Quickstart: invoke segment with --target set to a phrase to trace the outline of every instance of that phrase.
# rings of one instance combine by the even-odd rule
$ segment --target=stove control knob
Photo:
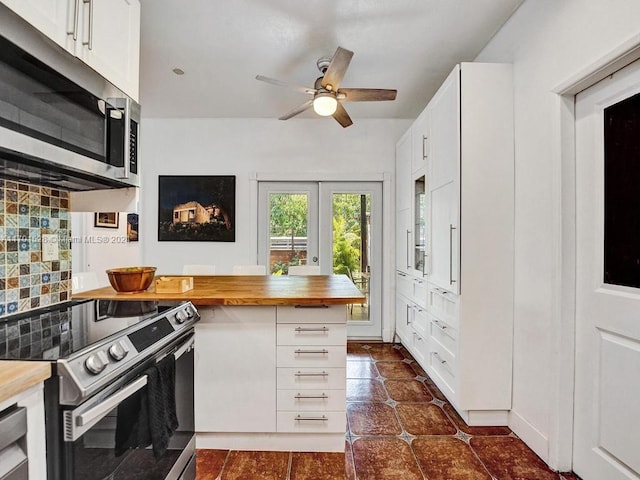
[[[108,350],[109,355],[116,361],[119,361],[126,357],[129,351],[125,345],[119,341],[110,346]]]
[[[193,318],[195,313],[193,308],[190,306],[186,306],[185,309],[186,314],[189,319]]]
[[[188,314],[183,310],[179,310],[175,315],[175,320],[180,324],[184,323],[187,319],[188,318]]]
[[[102,372],[106,368],[107,364],[101,357],[98,353],[94,353],[88,357],[85,361],[85,366],[88,371],[93,374],[96,375]]]

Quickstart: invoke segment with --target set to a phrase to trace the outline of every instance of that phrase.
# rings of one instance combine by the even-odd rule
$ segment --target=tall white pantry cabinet
[[[506,425],[511,398],[514,273],[514,161],[512,68],[510,64],[463,63],[456,66],[426,107],[419,119],[401,139],[396,147],[397,239],[397,265],[396,331],[398,336],[469,425]],[[420,203],[426,232],[424,272],[407,269],[404,253],[416,242],[406,219],[416,217],[417,203],[411,197],[415,195],[417,178],[424,182],[425,200]],[[422,169],[407,176],[408,165],[419,163],[413,157],[422,157]],[[408,142],[406,136],[415,135],[418,122],[423,142]],[[414,146],[412,151],[406,146],[410,143]]]

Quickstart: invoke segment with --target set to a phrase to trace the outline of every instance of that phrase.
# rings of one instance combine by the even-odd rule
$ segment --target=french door
[[[640,194],[640,62],[635,62],[576,96],[576,347],[573,470],[585,480],[640,480],[640,322]]]
[[[378,182],[259,182],[258,191],[259,210],[258,219],[258,253],[259,263],[266,265],[271,275],[287,275],[290,265],[318,265],[322,274],[343,274],[348,276],[366,297],[363,303],[348,305],[348,334],[350,338],[381,338],[381,320],[382,184]]]

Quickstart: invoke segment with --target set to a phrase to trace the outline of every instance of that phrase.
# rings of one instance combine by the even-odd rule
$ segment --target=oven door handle
[[[143,388],[147,383],[147,376],[144,375],[91,408],[81,413],[77,411],[65,411],[64,432],[65,441],[75,441],[95,424],[107,415],[111,410],[117,406],[124,400]]]

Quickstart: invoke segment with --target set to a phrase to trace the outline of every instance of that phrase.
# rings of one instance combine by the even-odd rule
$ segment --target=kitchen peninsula
[[[346,396],[346,337],[347,305],[364,301],[363,295],[345,275],[315,276],[194,276],[194,289],[183,293],[155,293],[153,286],[143,293],[127,294],[117,293],[110,287],[74,294],[74,298],[175,302],[190,300],[198,309],[201,319],[196,325],[195,386],[195,424],[197,435],[197,448],[302,451],[344,451]]]

